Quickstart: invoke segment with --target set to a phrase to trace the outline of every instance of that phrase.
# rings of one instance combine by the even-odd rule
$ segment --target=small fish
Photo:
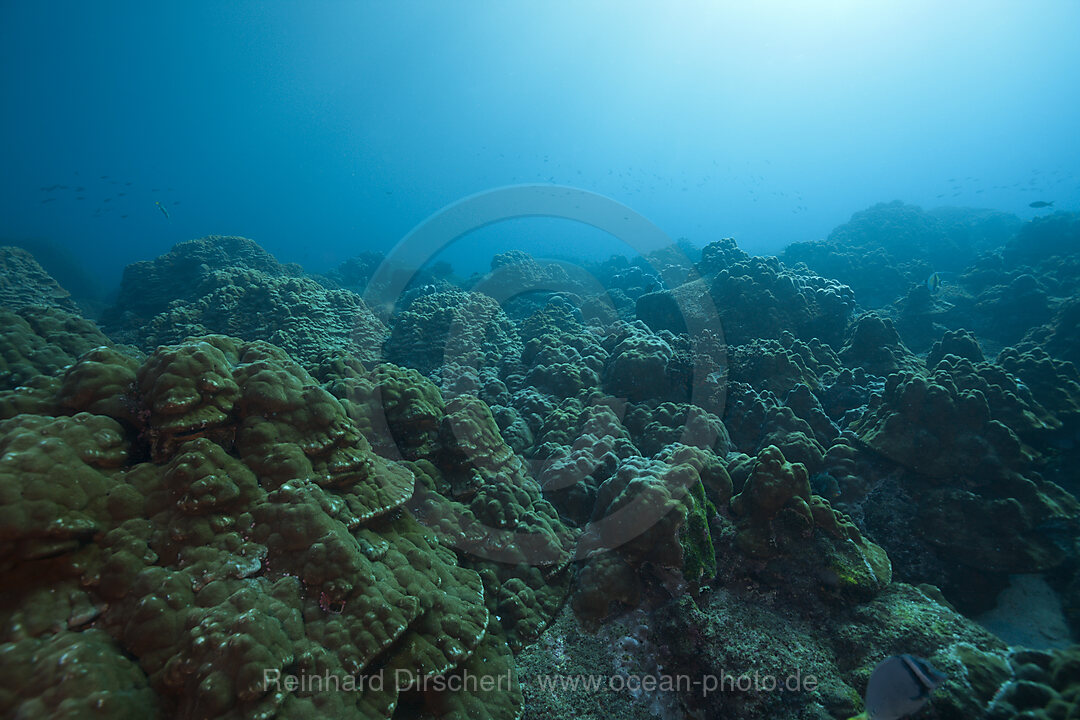
[[[1055,201],[1048,201],[1050,202],[1042,201],[1036,201],[1029,204],[1029,207],[1037,209],[1052,207]]]
[[[155,204],[161,211],[165,216],[168,220],[171,217],[166,207],[159,201],[155,201]]]
[[[859,717],[869,720],[898,720],[916,712],[928,702],[931,694],[947,677],[923,659],[905,654],[887,658],[876,667],[869,680],[865,696],[865,713]]]
[[[938,272],[934,272],[931,276],[929,276],[925,282],[927,288],[931,293],[935,293],[940,289],[942,282],[941,276]]]

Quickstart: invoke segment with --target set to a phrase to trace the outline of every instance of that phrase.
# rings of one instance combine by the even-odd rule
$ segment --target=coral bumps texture
[[[443,263],[409,275],[369,252],[320,277],[280,262],[249,239],[217,235],[181,243],[157,259],[129,265],[115,304],[95,323],[24,250],[5,250],[0,272],[0,714],[6,717],[268,718],[847,718],[860,712],[868,676],[884,657],[905,652],[925,657],[949,676],[925,714],[935,718],[1070,717],[1079,713],[1073,635],[1080,626],[1079,552],[1080,375],[1075,365],[1078,268],[1073,215],[1024,224],[986,212],[933,211],[893,203],[858,214],[823,242],[797,244],[780,258],[751,257],[728,238],[687,254],[686,246],[571,268],[512,251],[492,258],[490,273],[462,279]],[[585,690],[544,684],[574,674],[609,678],[787,674],[812,673],[816,684],[797,693]],[[1006,610],[1018,592],[1043,588],[1022,619]],[[936,291],[923,282],[930,267],[954,272]],[[985,612],[1012,622],[979,625]]]
[[[89,626],[81,672],[110,678],[115,687],[66,688],[61,699],[37,698],[43,713],[90,714],[106,693],[111,716],[256,717],[391,717],[407,682],[462,672],[476,656],[513,674],[501,631],[490,632],[483,581],[401,507],[413,495],[413,474],[403,466],[375,455],[341,404],[283,351],[266,343],[208,336],[160,348],[140,363],[93,354],[65,369],[55,402],[66,411],[60,416],[15,414],[0,424],[4,571],[17,579],[21,607],[7,617],[5,662],[40,663],[63,674],[63,662],[45,662],[77,645]],[[285,673],[387,676],[387,681],[362,692],[288,692],[268,689],[266,679]],[[516,717],[515,686],[484,710],[494,716]],[[462,713],[479,699],[448,696],[437,701]],[[77,397],[64,392],[70,377],[82,377]],[[8,707],[22,707],[24,702],[7,696]],[[39,635],[44,628],[59,630],[46,640]]]

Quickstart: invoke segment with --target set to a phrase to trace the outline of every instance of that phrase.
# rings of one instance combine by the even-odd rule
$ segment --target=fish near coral
[[[865,695],[865,712],[849,720],[899,720],[915,713],[929,701],[931,694],[947,677],[925,660],[911,655],[904,654],[887,658],[875,668],[868,683]]]

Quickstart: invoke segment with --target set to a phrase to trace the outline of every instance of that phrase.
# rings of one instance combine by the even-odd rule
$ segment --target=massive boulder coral
[[[329,387],[381,456],[404,458],[416,479],[415,493],[408,505],[413,514],[434,531],[441,542],[457,551],[460,563],[479,572],[485,587],[485,601],[493,614],[504,619],[505,638],[514,649],[536,638],[565,597],[575,533],[566,527],[525,464],[504,441],[486,402],[465,393],[447,401],[434,384],[415,371],[384,362],[369,372],[355,361],[343,360],[320,368]]]
[[[1009,655],[1005,674],[1005,681],[989,706],[985,717],[989,720],[1007,720],[1018,717],[1043,718],[1073,718],[1080,712],[1080,688],[1076,671],[1080,668],[1080,645],[1074,645],[1067,648],[1042,650],[1022,648],[1016,648]]]
[[[15,311],[0,307],[0,391],[28,383],[42,376],[51,376],[72,363],[82,354],[96,347],[110,345],[110,341],[93,323],[63,309],[44,307],[25,307]]]
[[[883,248],[853,250],[840,243],[828,239],[793,243],[783,250],[781,258],[785,263],[793,265],[801,263],[815,272],[837,280],[851,287],[860,306],[870,309],[879,308],[887,305],[902,294],[911,284],[909,277]]]
[[[563,524],[553,505],[544,498],[540,485],[529,473],[525,463],[504,443],[487,406],[477,398],[462,395],[447,403],[440,424],[441,450],[436,456],[407,464],[417,477],[416,494],[408,506],[424,524],[434,529],[441,541],[457,550],[463,564],[480,572],[490,611],[504,622],[506,640],[516,649],[537,639],[564,599],[571,576],[568,570],[577,533]]]
[[[855,298],[850,288],[835,281],[818,276],[804,267],[789,268],[774,257],[764,258],[755,257],[722,270],[712,279],[711,294],[722,321],[725,335],[732,344],[742,344],[755,337],[776,338],[785,330],[804,340],[815,338],[834,346],[839,344],[855,306]]]
[[[850,602],[869,600],[891,582],[893,568],[884,550],[864,537],[847,516],[831,507],[827,500],[812,493],[807,470],[802,464],[789,462],[777,447],[769,446],[760,451],[752,463],[750,473],[729,503],[735,531],[724,535],[738,553],[718,553],[725,560],[729,572],[747,572],[761,581],[781,587],[787,592],[812,592]]]
[[[992,286],[979,294],[971,310],[975,328],[979,335],[1004,343],[1014,343],[1020,340],[1029,329],[1049,322],[1054,314],[1054,305],[1043,282],[1037,277],[1028,272],[1016,276],[1004,284]]]
[[[199,297],[196,290],[212,272],[229,268],[244,268],[257,271],[270,276],[297,276],[302,274],[301,268],[294,264],[283,265],[251,239],[239,237],[210,235],[203,238],[178,243],[168,252],[151,261],[136,262],[125,268],[124,275],[116,305],[105,313],[104,323],[110,331],[119,333],[133,331],[154,316],[165,311],[172,302],[178,300],[189,302]]]
[[[662,289],[642,295],[638,298],[635,307],[635,317],[644,322],[655,332],[667,330],[673,333],[699,332],[707,328],[719,332],[721,325],[720,317],[712,301],[708,282],[701,277],[671,289]]]
[[[435,457],[438,451],[439,431],[444,409],[443,397],[436,386],[417,371],[388,363],[380,363],[369,371],[353,359],[347,358],[319,367],[317,374],[327,385],[327,389],[343,403],[349,416],[357,425],[377,453],[387,458],[413,460]]]
[[[835,281],[816,275],[804,267],[787,267],[774,257],[748,257],[727,240],[704,247],[699,270],[705,275],[698,279],[695,272],[684,285],[642,296],[637,302],[637,317],[652,329],[696,333],[703,329],[720,332],[733,344],[743,344],[755,338],[777,338],[785,330],[804,340],[816,338],[831,345],[839,344],[856,303],[851,289]]]
[[[1028,398],[1028,404],[1043,409],[1050,417],[1037,434],[1029,439],[1042,454],[1043,463],[1040,468],[1044,476],[1069,490],[1075,494],[1080,488],[1075,468],[1080,460],[1080,372],[1073,363],[1055,358],[1038,346],[1022,348],[1005,348],[998,357],[997,362],[1014,380],[1017,395]]]
[[[282,264],[250,239],[234,237],[211,236],[178,244],[170,252],[150,262],[135,263],[127,268],[116,305],[103,315],[103,327],[115,339],[133,344],[149,351],[162,344],[175,344],[190,336],[221,333],[246,339],[271,341],[305,363],[315,364],[333,353],[348,352],[364,360],[378,359],[387,330],[358,295],[347,290],[329,289],[304,275],[298,265]]]
[[[603,347],[609,353],[603,369],[603,387],[608,393],[634,401],[650,399],[685,399],[689,396],[691,365],[686,358],[680,358],[674,335],[666,331],[655,334],[639,321],[633,324],[619,323],[609,331],[603,342]]]
[[[521,324],[520,333],[524,345],[521,356],[521,362],[525,369],[516,380],[508,377],[508,383],[516,389],[532,388],[559,398],[571,397],[600,387],[600,376],[608,355],[597,338],[579,319],[580,313],[563,298],[555,297]]]
[[[942,479],[969,475],[991,479],[1004,477],[1032,460],[1030,454],[1010,428],[993,418],[985,396],[977,390],[960,391],[944,371],[929,379],[917,375],[893,374],[888,378],[883,394],[875,397],[867,413],[852,426],[862,442],[886,457],[927,476]]]
[[[834,229],[826,240],[794,243],[785,250],[782,259],[788,263],[804,262],[814,271],[836,279],[852,287],[862,307],[873,308],[885,306],[904,293],[911,284],[923,282],[932,272],[960,270],[973,260],[978,253],[998,247],[1010,239],[1021,223],[1014,215],[988,210],[943,207],[926,211],[919,207],[895,201],[890,203],[880,203],[854,214],[848,222]]]
[[[926,366],[931,370],[935,369],[938,364],[945,356],[950,355],[967,359],[973,362],[981,362],[985,360],[982,349],[976,336],[968,330],[961,330],[957,331],[946,331],[941,339],[935,342],[926,357]]]
[[[724,422],[735,448],[752,456],[768,446],[778,446],[791,461],[801,463],[815,473],[821,469],[825,449],[837,434],[837,430],[806,386],[796,386],[783,402],[767,389],[757,393],[750,385],[734,382],[730,386]]]
[[[277,277],[253,270],[236,268],[211,272],[196,288],[196,299],[189,302],[174,301],[167,310],[155,316],[146,323],[140,342],[146,348],[178,342],[186,337],[221,332],[248,339],[265,339],[279,346],[301,361],[314,363],[331,354],[345,352],[369,361],[379,357],[386,330],[358,295],[344,290],[329,290],[313,280],[301,277]]]
[[[62,649],[72,658],[92,655],[94,671],[120,692],[108,700],[117,715],[187,717],[465,717],[468,713],[517,719],[521,700],[501,627],[490,614],[484,581],[402,507],[413,493],[414,477],[405,467],[374,454],[341,403],[277,347],[211,335],[158,349],[143,365],[102,372],[110,356],[94,352],[65,372],[82,381],[54,401],[71,415],[18,415],[0,423],[0,562],[13,583],[0,617],[0,658],[18,660],[43,678]],[[94,689],[65,684],[65,693],[39,693],[30,681],[0,694],[0,708],[7,714],[74,712],[95,702]],[[511,681],[505,692],[481,697],[431,689],[431,681],[478,668]],[[117,376],[135,378],[125,391],[134,413],[116,400]],[[293,676],[332,682],[332,687],[286,684]],[[381,681],[357,687],[361,677]]]
[[[1062,428],[1062,420],[1039,403],[1029,388],[1000,366],[985,361],[977,362],[947,354],[939,361],[930,377],[900,374],[890,375],[883,395],[875,399],[868,412],[853,427],[868,445],[888,458],[928,476],[942,478],[972,474],[995,478],[1028,467],[1041,451],[1050,451],[1049,444]]]
[[[521,354],[521,342],[516,328],[494,299],[481,293],[446,290],[418,297],[390,321],[391,333],[385,347],[386,359],[397,364],[414,368],[426,375],[432,375],[443,365],[453,362],[468,367],[498,366],[504,358],[515,358]]]
[[[655,400],[682,403],[691,401],[713,414],[723,412],[725,386],[727,377],[726,350],[722,337],[705,328],[692,334],[675,334],[667,330],[652,332],[641,320],[632,323],[618,322],[609,327],[601,343],[607,354],[601,376],[603,390],[614,397],[636,402]]]
[[[890,375],[883,394],[876,397],[863,417],[851,426],[862,444],[906,469],[892,475],[899,489],[881,488],[880,495],[893,509],[878,512],[884,506],[868,503],[867,520],[876,536],[892,538],[898,545],[912,545],[910,524],[919,526],[918,543],[927,542],[949,565],[969,568],[985,582],[1008,573],[1046,570],[1071,562],[1076,550],[1060,541],[1060,531],[1071,532],[1080,520],[1080,504],[1059,486],[1042,478],[1034,469],[1037,453],[1019,435],[1034,441],[1053,435],[1059,420],[1035,402],[1030,392],[999,367],[946,355],[932,376]]]
[[[1063,302],[1054,317],[1046,324],[1032,329],[1025,336],[1020,346],[1025,347],[1036,345],[1041,347],[1051,354],[1060,359],[1080,364],[1080,299],[1074,297]]]
[[[1080,420],[1080,371],[1073,363],[1056,359],[1040,347],[1026,348],[1005,348],[997,358],[997,364],[1006,372],[1014,377],[1013,385],[1032,401],[1037,403],[1053,414],[1064,427],[1075,427]]]
[[[556,293],[567,293],[575,296],[583,292],[583,286],[567,272],[567,268],[555,261],[537,260],[524,251],[513,250],[493,256],[489,272],[472,285],[471,290],[491,296],[515,318],[526,317]]]
[[[727,237],[708,243],[702,248],[696,268],[702,276],[714,276],[730,266],[749,260],[750,255],[740,248],[734,238]]]
[[[708,482],[716,500],[724,503],[730,496],[730,481],[717,459],[709,452],[674,444],[654,460],[636,456],[623,461],[598,489],[596,501],[578,551],[584,561],[572,601],[575,612],[586,621],[599,621],[615,611],[636,608],[640,604],[679,595],[687,586],[696,587],[712,578],[717,568],[709,524],[716,511],[713,499],[708,496],[704,482]]]
[[[837,355],[845,366],[853,369],[860,368],[874,375],[886,376],[896,372],[919,372],[923,365],[903,343],[891,320],[881,317],[874,313],[866,313],[855,322],[845,343]]]
[[[649,458],[666,446],[676,443],[707,449],[723,457],[731,447],[730,439],[721,419],[697,406],[689,403],[647,403],[629,404],[623,421],[635,445]]]
[[[1036,218],[1025,224],[1005,246],[1002,251],[1002,256],[1005,262],[1010,265],[1032,264],[1051,256],[1065,256],[1075,254],[1080,243],[1080,213],[1058,212],[1051,215]]]
[[[532,465],[547,498],[555,505],[567,522],[583,526],[591,516],[599,486],[611,476],[620,461],[641,454],[631,441],[627,428],[623,425],[617,408],[613,408],[601,394],[586,399],[569,399],[549,411],[537,432],[537,443],[531,454]]]
[[[841,362],[832,348],[815,338],[805,342],[796,338],[792,333],[785,331],[776,339],[757,339],[746,344],[730,348],[729,355],[731,365],[730,380],[749,384],[756,388],[768,390],[779,395],[784,395],[797,385],[803,384],[816,391],[841,369]]]
[[[71,312],[78,312],[78,307],[71,297],[69,292],[59,285],[56,280],[45,271],[30,252],[18,247],[0,246],[0,307],[15,310],[31,306],[56,308]]]

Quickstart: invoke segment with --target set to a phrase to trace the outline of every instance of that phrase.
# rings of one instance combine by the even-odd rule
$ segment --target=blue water
[[[879,201],[990,207],[1030,217],[1033,200],[1056,200],[1055,209],[1080,206],[1080,42],[1080,3],[1064,0],[1000,1],[664,3],[652,2],[196,2],[5,2],[0,5],[0,154],[0,241],[53,249],[37,253],[46,265],[80,265],[92,282],[111,288],[128,262],[155,257],[179,241],[214,233],[250,236],[283,260],[323,270],[363,250],[385,250],[439,208],[470,194],[509,184],[551,182],[602,193],[635,209],[668,233],[699,245],[729,235],[750,252],[776,252],[791,241],[819,239],[858,210]],[[522,220],[481,230],[455,246],[453,262],[462,270],[484,269],[493,252],[516,246],[542,256],[602,256],[627,249],[611,237],[561,220]]]

